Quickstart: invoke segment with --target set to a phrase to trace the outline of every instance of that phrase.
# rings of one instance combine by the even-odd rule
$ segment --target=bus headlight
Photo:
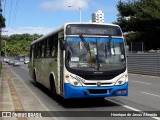
[[[82,84],[76,80],[71,79],[69,83],[74,86],[82,86]]]
[[[127,74],[125,75],[118,80],[115,84],[116,85],[121,85],[125,84],[126,80],[128,76]]]
[[[82,86],[81,82],[80,81],[76,79],[77,78],[72,76],[66,75],[66,79],[71,85],[76,86]]]

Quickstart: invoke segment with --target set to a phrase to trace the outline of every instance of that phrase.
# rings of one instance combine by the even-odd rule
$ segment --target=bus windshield
[[[126,63],[125,58],[124,42],[122,38],[101,37],[88,37],[79,36],[75,37],[67,37],[66,40],[66,64],[69,68],[78,70],[87,71],[107,71],[123,69],[124,68]]]

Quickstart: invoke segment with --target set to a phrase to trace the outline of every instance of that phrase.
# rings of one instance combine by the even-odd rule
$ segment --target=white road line
[[[129,73],[129,75],[135,75],[133,76],[137,75],[136,76],[138,75],[143,77],[147,77],[156,78],[160,78],[159,76],[146,75],[138,74]]]
[[[141,91],[141,93],[148,94],[146,95],[151,95],[156,97],[160,97],[160,95],[158,95],[154,94]]]
[[[20,67],[23,68],[27,70],[30,70],[22,66]]]
[[[146,113],[141,110],[137,109],[133,107],[131,107],[129,106],[116,101],[108,98],[105,98],[106,100],[114,103],[119,105],[123,107],[131,110],[134,111],[141,113]],[[150,117],[156,120],[160,120],[160,117]]]
[[[135,81],[130,81],[133,82],[145,84],[149,84],[148,85],[152,83],[143,82]]]

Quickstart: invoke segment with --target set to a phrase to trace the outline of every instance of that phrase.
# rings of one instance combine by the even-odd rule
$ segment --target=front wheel
[[[58,98],[58,94],[56,92],[55,83],[53,79],[52,78],[50,83],[51,89],[51,96],[53,99],[57,99]]]

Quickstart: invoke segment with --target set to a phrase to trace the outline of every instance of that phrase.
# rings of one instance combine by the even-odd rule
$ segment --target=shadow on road
[[[34,84],[33,80],[30,80],[31,84],[33,85],[39,89],[44,93],[48,95],[53,100],[62,106],[66,108],[85,108],[100,107],[112,107],[119,106],[119,105],[112,102],[105,100],[107,99],[99,98],[83,98],[77,99],[79,98],[73,99],[64,99],[64,98],[60,96],[56,99],[54,99],[51,97],[51,93],[49,89],[48,89],[42,85],[38,83],[36,86]]]

